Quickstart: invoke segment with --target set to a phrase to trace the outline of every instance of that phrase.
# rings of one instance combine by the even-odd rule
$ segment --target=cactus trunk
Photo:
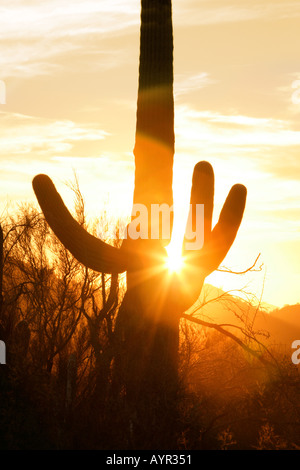
[[[139,81],[137,108],[136,135],[134,152],[135,158],[135,180],[134,203],[142,203],[148,206],[155,203],[161,204],[165,203],[172,207],[172,176],[174,149],[174,112],[173,89],[173,37],[171,7],[171,0],[142,0],[141,9],[140,48]]]
[[[126,407],[129,411],[128,424],[131,445],[135,448],[171,448],[175,446],[174,425],[177,391],[179,317],[168,303],[168,286],[166,282],[166,271],[163,267],[165,254],[161,240],[130,240],[127,245],[135,260],[134,265],[127,270],[127,291],[118,316],[117,332],[119,340],[123,340],[116,363],[116,378],[126,390]],[[141,11],[139,84],[138,90],[136,136],[134,151],[135,159],[135,177],[134,204],[144,204],[150,213],[152,204],[167,204],[170,208],[173,202],[172,191],[172,176],[174,149],[173,55],[173,44],[171,0],[142,0]]]

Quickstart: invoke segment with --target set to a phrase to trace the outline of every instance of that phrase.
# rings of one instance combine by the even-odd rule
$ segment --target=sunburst
[[[166,247],[167,255],[166,262],[166,266],[170,273],[180,273],[182,269],[184,264],[184,260],[182,256],[181,251],[177,245],[171,243]]]

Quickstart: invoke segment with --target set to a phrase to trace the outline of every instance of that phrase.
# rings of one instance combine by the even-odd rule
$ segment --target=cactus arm
[[[195,165],[192,183],[190,203],[190,211],[195,215],[195,208],[196,204],[204,204],[204,245],[200,250],[184,250],[184,254],[192,265],[196,266],[200,263],[207,274],[208,275],[218,267],[227,254],[233,243],[242,220],[245,207],[247,190],[243,185],[237,184],[232,187],[227,197],[220,214],[218,222],[213,229],[211,229],[213,208],[214,186],[214,174],[211,165],[207,162],[201,162]],[[188,240],[185,238],[184,243],[184,248]],[[192,223],[196,223],[195,216]],[[203,221],[196,221],[199,223],[203,223]]]
[[[197,164],[194,169],[192,183],[190,201],[190,213],[192,213],[193,226],[193,230],[195,230],[196,215],[195,212],[197,204],[204,204],[204,240],[207,241],[211,233],[212,221],[214,198],[214,174],[212,166],[207,161],[202,161]]]
[[[218,267],[225,257],[230,249],[235,239],[242,220],[246,202],[247,191],[244,185],[239,184],[235,184],[231,189],[224,204],[217,223],[211,233],[211,235],[207,243],[204,247],[206,258],[210,257],[210,261],[207,267],[209,272],[211,272],[218,268]]]
[[[41,208],[48,223],[55,234],[63,244],[73,255],[77,260],[86,266],[98,272],[115,273],[124,272],[127,268],[125,254],[118,249],[105,243],[87,232],[72,216],[68,210],[50,178],[46,175],[40,175],[36,176],[33,180],[33,188]]]
[[[214,174],[211,165],[207,162],[200,162],[195,166],[192,183],[190,203],[190,212],[195,213],[195,208],[196,204],[204,204],[204,244],[200,250],[186,250],[186,243],[189,242],[186,236],[183,244],[183,255],[185,259],[185,265],[181,275],[182,282],[177,295],[178,302],[182,307],[182,311],[192,306],[199,297],[205,277],[216,270],[227,254],[233,243],[242,220],[246,201],[247,190],[243,185],[237,184],[232,187],[227,197],[220,214],[218,222],[212,230],[212,222],[214,189]],[[203,223],[203,221],[198,221],[198,223]]]

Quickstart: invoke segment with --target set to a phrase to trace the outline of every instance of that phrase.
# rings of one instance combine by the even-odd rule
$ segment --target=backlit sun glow
[[[172,244],[171,244],[167,247],[166,248],[167,252],[166,265],[170,273],[180,273],[184,263],[183,258],[177,246],[172,246]]]
[[[171,250],[167,259],[157,259],[157,268],[183,276],[183,261],[180,254],[187,219],[194,164],[203,159],[212,164],[215,173],[214,218],[215,223],[231,186],[237,183],[245,184],[248,191],[246,208],[237,238],[222,265],[239,270],[249,267],[261,251],[264,268],[260,273],[254,270],[241,277],[222,272],[213,272],[205,282],[226,290],[244,289],[245,284],[260,299],[277,307],[299,303],[300,263],[300,214],[299,155],[300,138],[299,117],[300,77],[298,48],[294,46],[299,40],[299,4],[297,0],[271,2],[267,0],[242,2],[221,0],[204,2],[173,0],[174,66],[174,124],[176,148],[173,171],[174,222],[181,235],[181,239],[175,234],[178,249]],[[63,182],[73,181],[75,170],[85,202],[87,218],[98,218],[105,208],[112,218],[130,217],[134,186],[134,156],[132,151],[135,137],[140,28],[140,2],[136,0],[76,0],[72,3],[65,0],[19,0],[1,3],[1,24],[0,111],[2,135],[0,141],[1,184],[0,191],[1,212],[5,211],[10,201],[15,208],[22,201],[37,204],[32,188],[33,176],[43,172],[52,178],[68,208],[73,206],[73,194]],[[153,156],[163,149],[148,141],[147,149]],[[195,59],[195,50],[204,42],[208,47]]]

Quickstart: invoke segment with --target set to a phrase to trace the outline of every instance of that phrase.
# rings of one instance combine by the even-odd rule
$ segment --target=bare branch
[[[206,327],[212,328],[230,338],[234,341],[240,346],[247,352],[253,356],[261,362],[266,366],[270,366],[274,368],[274,363],[271,362],[265,359],[257,352],[248,346],[239,338],[235,335],[224,328],[224,326],[231,327],[235,327],[243,330],[239,327],[234,325],[225,324],[221,325],[210,322],[205,321],[188,314],[182,313],[181,317],[185,319]],[[255,338],[251,338],[253,339],[271,355],[272,358],[275,362],[275,358],[271,354],[266,347]]]
[[[260,259],[261,253],[259,253],[253,264],[248,268],[242,271],[234,271],[229,268],[223,267],[218,268],[216,271],[239,275],[245,274],[249,272],[259,272],[261,271],[264,264],[262,263],[257,269],[256,267],[259,257]]]

